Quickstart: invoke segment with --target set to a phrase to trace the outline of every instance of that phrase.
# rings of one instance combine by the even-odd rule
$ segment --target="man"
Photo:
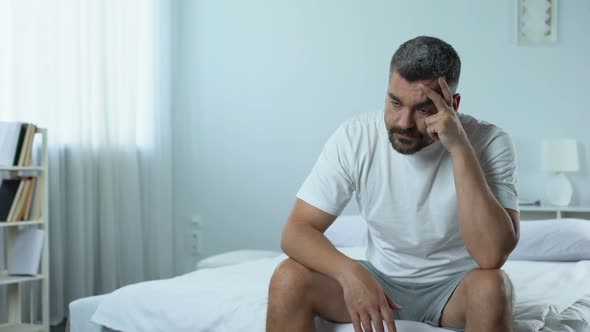
[[[392,57],[384,112],[365,114],[343,123],[327,142],[311,173],[300,190],[283,232],[282,249],[290,258],[280,264],[275,271],[270,284],[267,323],[267,331],[315,331],[313,320],[316,315],[335,322],[352,322],[355,331],[396,331],[394,318],[417,321],[462,331],[512,331],[512,287],[509,279],[500,269],[518,241],[519,227],[516,185],[516,166],[513,145],[508,135],[497,127],[457,112],[461,98],[456,91],[460,74],[460,60],[453,47],[438,38],[418,37],[402,44]],[[340,253],[323,234],[350,200],[353,192],[369,230],[367,261],[355,261]]]

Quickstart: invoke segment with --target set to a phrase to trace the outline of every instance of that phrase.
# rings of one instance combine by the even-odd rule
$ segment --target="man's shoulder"
[[[492,123],[482,120],[478,119],[471,115],[462,113],[458,113],[461,122],[465,129],[478,130],[483,130],[487,132],[493,132],[498,131],[503,132],[503,130],[498,126]]]
[[[353,156],[357,158],[377,148],[379,142],[385,128],[382,112],[368,112],[355,115],[342,122],[330,138],[326,144],[327,147],[338,150],[340,154]]]
[[[459,113],[459,118],[464,129],[468,137],[474,146],[474,148],[483,147],[487,146],[488,143],[499,137],[505,136],[505,137],[509,138],[508,133],[498,126],[489,122],[484,121],[467,114]]]
[[[376,127],[379,123],[383,123],[383,112],[374,111],[376,112],[370,112],[360,113],[353,116],[344,121],[341,125],[348,126],[356,127],[370,126],[374,126]]]
[[[384,128],[383,112],[367,112],[358,114],[348,119],[341,123],[339,130],[345,135],[354,139],[358,139],[362,137],[378,135],[380,130]]]

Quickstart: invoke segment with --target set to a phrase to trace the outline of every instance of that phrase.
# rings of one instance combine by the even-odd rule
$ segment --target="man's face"
[[[421,90],[420,84],[426,85],[440,94],[441,90],[436,78],[429,80],[410,82],[406,81],[399,73],[394,72],[391,77],[386,97],[385,118],[385,122],[389,135],[389,139],[394,149],[400,153],[405,154],[412,154],[433,143],[434,141],[427,133],[427,127],[424,120],[429,116],[437,113],[438,111],[434,104]]]

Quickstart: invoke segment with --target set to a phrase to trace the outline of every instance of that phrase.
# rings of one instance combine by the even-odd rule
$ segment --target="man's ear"
[[[458,112],[459,107],[461,98],[461,95],[459,93],[455,93],[452,98],[452,106],[455,111]]]

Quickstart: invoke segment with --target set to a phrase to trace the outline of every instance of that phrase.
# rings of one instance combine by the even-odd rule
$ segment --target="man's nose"
[[[401,110],[399,119],[398,120],[398,127],[402,128],[403,129],[409,129],[414,127],[415,126],[415,122],[413,117],[413,113],[410,109],[406,108],[402,110]]]

